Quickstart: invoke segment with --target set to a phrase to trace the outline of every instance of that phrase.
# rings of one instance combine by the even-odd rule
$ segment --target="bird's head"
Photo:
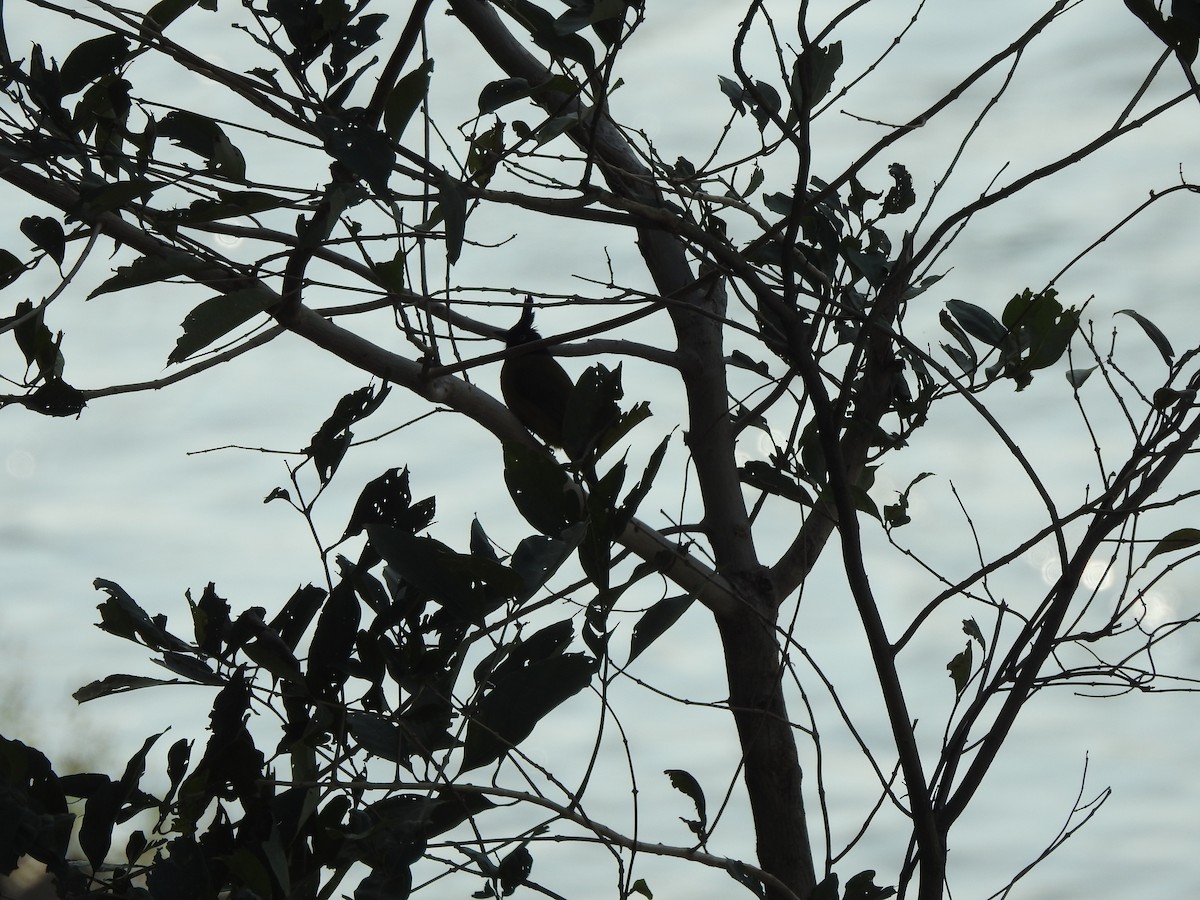
[[[526,295],[520,318],[514,326],[503,333],[506,345],[512,347],[542,339],[540,335],[533,327],[534,312],[533,307],[533,299],[531,295]]]

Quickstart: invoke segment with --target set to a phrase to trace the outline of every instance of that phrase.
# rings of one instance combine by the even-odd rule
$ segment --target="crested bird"
[[[503,334],[507,347],[514,350],[503,362],[500,374],[501,393],[509,409],[527,429],[551,447],[564,448],[564,424],[570,395],[574,386],[572,378],[544,346],[521,351],[522,346],[540,340],[540,336],[533,326],[533,298],[527,294],[519,321]]]

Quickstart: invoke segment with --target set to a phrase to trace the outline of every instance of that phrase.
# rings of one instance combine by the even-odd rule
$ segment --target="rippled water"
[[[77,421],[50,421],[11,408],[0,412],[0,571],[3,575],[6,678],[18,698],[33,702],[24,729],[61,748],[82,742],[122,760],[146,733],[172,722],[181,734],[199,732],[204,706],[198,695],[142,693],[78,711],[67,695],[81,684],[115,670],[156,673],[124,644],[95,630],[95,576],[119,581],[148,609],[186,620],[182,593],[211,581],[237,605],[272,605],[321,574],[301,520],[259,500],[286,477],[282,458],[237,449],[188,455],[226,444],[292,450],[302,446],[342,393],[361,385],[361,377],[319,360],[300,341],[288,340],[166,392],[98,401]],[[1091,700],[1060,692],[1036,698],[950,850],[956,898],[986,897],[1053,839],[1075,800],[1087,762],[1086,798],[1112,784],[1115,794],[1098,817],[1013,891],[1020,898],[1129,897],[1175,900],[1200,890],[1200,784],[1194,773],[1198,700],[1184,695]],[[1164,187],[1195,157],[1200,113],[1193,104],[1154,131],[1056,183],[1038,202],[987,213],[963,239],[930,307],[956,296],[996,308],[1018,288],[1043,283],[1153,186]],[[1084,3],[1057,31],[979,138],[948,199],[974,197],[1006,162],[1013,176],[1051,155],[1082,128],[1110,120],[1154,55],[1143,29],[1118,3]],[[623,122],[644,124],[665,158],[701,153],[728,109],[715,77],[730,70],[724,50],[735,14],[725,2],[656,3],[613,104]],[[1070,303],[1096,294],[1091,311],[1103,335],[1114,310],[1136,305],[1184,344],[1195,329],[1196,256],[1191,208],[1177,201],[1130,230],[1059,282]],[[464,532],[471,515],[504,521],[510,505],[492,474],[496,448],[443,418],[352,453],[325,516],[331,532],[344,519],[356,485],[399,462],[411,466],[417,493],[439,493],[439,527]],[[866,85],[856,112],[867,119],[903,120],[985,54],[1002,47],[1043,3],[965,4],[929,2],[924,26],[892,78]],[[113,295],[87,303],[69,297],[55,309],[68,333],[67,362],[91,384],[158,377],[190,298],[137,296]],[[1008,460],[993,451],[975,421],[966,418],[919,438],[887,474],[898,488],[921,470],[952,478],[999,548],[1033,516]],[[686,712],[642,698],[642,715],[659,717],[661,732],[633,747],[649,780],[668,767],[689,768],[714,794],[731,775],[728,724],[716,714]],[[634,672],[657,686],[720,699],[720,667],[704,616],[692,612]],[[1058,407],[1006,396],[998,410],[1064,485],[1073,485],[1079,425]],[[814,649],[831,668],[857,653],[855,631],[833,628],[842,612],[823,608],[813,596],[843,596],[835,581],[808,587],[805,612],[828,642]],[[952,128],[916,134],[895,151],[925,188],[938,175]],[[833,803],[869,803],[873,786],[850,753],[831,752],[826,761]],[[913,5],[894,2],[872,10],[845,35],[848,54],[866,44],[881,48]],[[683,865],[663,864],[655,896],[718,896],[729,882]],[[818,173],[873,137],[872,127],[845,117],[830,124],[818,149]],[[877,588],[898,619],[928,598],[928,584],[900,569],[875,575]],[[904,662],[940,671],[958,638],[953,615],[945,629],[933,629]],[[540,728],[535,742],[567,757],[591,739],[567,716]],[[920,541],[933,551],[961,535],[962,521],[923,521],[921,497],[913,499]],[[453,46],[439,55],[434,87],[448,98],[477,90],[476,78],[456,84]],[[887,873],[898,851],[880,833],[851,859]],[[1006,585],[1015,595],[1043,584],[1044,559],[1032,555]],[[669,805],[644,813],[673,842],[688,839],[674,820],[689,810]],[[1195,641],[1185,636],[1161,662],[1195,672],[1200,666]],[[569,897],[605,897],[612,891],[580,872]],[[915,700],[926,709],[950,702],[948,684],[931,678],[930,695]],[[876,702],[876,691],[867,679],[846,703],[868,713]],[[722,832],[722,853],[749,853],[735,823]],[[511,261],[516,282],[545,259]],[[1163,592],[1158,602],[1181,608],[1192,598]],[[607,811],[619,822],[629,798],[620,794]],[[1151,378],[1156,361],[1149,351],[1134,361]],[[498,276],[471,270],[457,273],[464,283]],[[593,247],[579,247],[580,265],[593,265]],[[943,502],[944,480],[926,496]],[[614,260],[630,260],[628,248],[615,247]],[[224,32],[213,26],[214,55]],[[1064,106],[1063,96],[1092,98]]]

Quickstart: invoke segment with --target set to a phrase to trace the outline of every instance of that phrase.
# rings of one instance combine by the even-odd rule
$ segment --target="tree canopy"
[[[121,774],[60,774],[37,748],[0,739],[5,869],[27,855],[46,865],[65,897],[96,889],[118,897],[405,897],[417,894],[667,897],[679,866],[709,869],[722,889],[775,899],[941,898],[954,890],[953,848],[1004,752],[1019,752],[1019,723],[1039,693],[1063,689],[1105,695],[1191,689],[1196,672],[1158,662],[1200,611],[1154,601],[1196,549],[1189,460],[1199,438],[1197,335],[1164,330],[1138,296],[1096,322],[1076,274],[1172,202],[1197,192],[1184,170],[1116,173],[1142,196],[1027,281],[971,285],[953,275],[981,221],[1002,207],[1086,217],[1088,196],[1072,177],[1165,124],[1196,119],[1197,4],[1126,0],[1123,23],[1140,56],[1139,81],[1090,89],[1102,108],[1008,146],[995,118],[1012,96],[1033,116],[1044,56],[1091,4],[1061,0],[952,54],[938,84],[906,80],[905,49],[958,13],[914,1],[877,49],[853,44],[853,23],[893,4],[741,3],[715,81],[675,85],[669,65],[689,13],[633,0],[417,0],[402,7],[344,0],[168,0],[136,6],[27,0],[2,9],[0,169],[14,224],[0,258],[3,416],[102,417],[115,396],[173,391],[245,364],[244,396],[332,359],[355,381],[298,433],[271,435],[289,462],[266,507],[308,531],[317,575],[274,598],[226,596],[219,583],[179,584],[179,603],[135,596],[136,553],[121,576],[98,575],[100,628],[137,646],[161,671],[98,675],[74,694],[80,703],[135,691],[204,691],[207,734],[148,736]],[[1012,861],[1010,887],[1090,819],[1107,796],[1082,790],[1061,831],[1031,860]],[[969,471],[1019,499],[1019,522],[995,522],[986,498],[958,491],[956,473]],[[76,356],[78,322],[120,308],[122,337]],[[451,476],[435,485],[416,458],[440,458]],[[663,709],[694,711],[685,732],[671,732]],[[1047,559],[1043,580],[1019,568],[1035,552]],[[725,763],[697,777],[710,741]],[[704,112],[682,143],[672,121]],[[389,460],[363,478],[357,458]]]

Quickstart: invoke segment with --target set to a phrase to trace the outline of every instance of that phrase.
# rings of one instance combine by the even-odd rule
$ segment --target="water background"
[[[19,729],[48,749],[99,756],[117,769],[147,734],[171,724],[178,734],[201,734],[206,700],[185,691],[139,693],[78,708],[68,695],[81,684],[117,670],[162,675],[126,643],[97,632],[93,577],[117,580],[147,609],[186,623],[183,592],[213,581],[236,608],[279,605],[297,585],[322,579],[303,521],[261,498],[286,479],[283,457],[239,450],[195,453],[227,444],[296,451],[360,376],[289,337],[167,391],[99,400],[78,420],[46,420],[16,408],[0,412],[0,565],[6,680],[29,714]],[[1195,773],[1199,699],[1183,695],[1089,700],[1062,691],[1043,694],[1032,703],[951,849],[954,897],[989,896],[1054,837],[1074,802],[1087,763],[1086,797],[1111,784],[1115,795],[1097,817],[1012,892],[1020,898],[1124,897],[1175,900],[1200,890],[1200,782]],[[1200,114],[1194,102],[1025,201],[982,214],[946,259],[947,276],[928,297],[929,309],[956,296],[998,311],[1014,291],[1046,281],[1153,188],[1171,185],[1195,157]],[[1083,2],[1034,49],[1017,83],[976,138],[939,208],[950,209],[979,194],[1005,164],[1000,184],[1056,156],[1080,134],[1114,119],[1157,53],[1152,39],[1118,2]],[[654,3],[649,23],[627,52],[624,87],[612,100],[618,119],[646,129],[664,159],[703,157],[729,112],[716,75],[732,73],[727,47],[740,12],[717,0]],[[944,515],[951,477],[996,553],[1038,520],[1029,492],[979,423],[964,413],[927,432],[887,471],[883,491],[928,470],[940,477],[914,496],[914,543],[950,569],[963,568],[962,520]],[[1134,224],[1057,283],[1068,303],[1092,299],[1089,314],[1106,335],[1113,311],[1132,305],[1152,318],[1182,347],[1196,343],[1194,208],[1182,193]],[[493,443],[442,414],[389,439],[353,450],[323,516],[331,532],[344,520],[360,484],[391,465],[409,465],[417,495],[438,494],[440,535],[462,544],[472,514],[491,524],[511,522],[511,506],[496,475]],[[985,57],[1010,42],[1044,3],[966,3],[928,2],[919,26],[882,77],[864,83],[852,106],[863,119],[905,121]],[[182,316],[202,295],[65,297],[53,309],[67,335],[68,376],[87,386],[159,378]],[[662,768],[687,768],[717,797],[731,778],[730,728],[720,714],[681,710],[639,694],[637,717],[660,725],[632,740],[646,794],[659,795]],[[1079,418],[1063,411],[1070,395],[1056,370],[1054,386],[1031,399],[999,390],[997,413],[1029,445],[1055,493],[1078,502],[1088,461]],[[526,248],[454,271],[457,284],[541,282],[549,291],[604,268],[593,244],[551,237],[532,228],[519,230]],[[693,611],[634,673],[661,689],[719,701],[721,665],[706,618]],[[969,119],[998,86],[995,78],[971,93],[960,117],[913,134],[868,174],[886,187],[886,162],[903,162],[926,193]],[[845,595],[829,572],[817,572],[803,603],[823,666],[854,671],[860,648],[853,627],[839,628],[846,609],[811,597]],[[487,65],[443,27],[433,38],[435,103],[470,108]],[[847,830],[875,788],[841,735],[830,733],[826,766],[835,821]],[[912,15],[913,3],[872,4],[843,30],[848,72],[866,65]],[[879,129],[830,111],[824,118],[813,171],[828,171],[874,141]],[[688,865],[643,863],[656,897],[720,896],[728,880]],[[928,582],[899,566],[873,574],[891,624],[930,597]],[[583,712],[544,723],[531,747],[570,760],[590,746],[590,718]],[[937,673],[962,643],[955,609],[903,661]],[[680,794],[643,811],[645,832],[681,845],[689,839],[676,819],[691,813]],[[894,870],[898,850],[885,830],[859,847],[840,871]],[[612,886],[563,866],[545,880],[572,897],[611,897]],[[9,4],[9,42],[50,41],[40,12]],[[194,38],[220,60],[229,38],[222,16],[188,15]],[[1161,360],[1126,322],[1129,368],[1148,380],[1161,376]],[[1033,555],[1002,588],[1012,599],[1043,584],[1043,558]],[[1158,662],[1194,673],[1200,663],[1195,639],[1186,633]],[[875,729],[876,689],[866,679],[842,698]],[[719,832],[719,853],[751,854],[734,813]],[[181,78],[173,102],[198,109],[213,101],[202,83]],[[629,803],[617,762],[611,762],[614,799],[602,812],[619,825]],[[916,702],[933,714],[953,698],[936,674]],[[672,385],[642,381],[662,420],[670,422]],[[602,237],[616,265],[639,266],[623,237]],[[1158,596],[1165,610],[1187,608],[1182,585]],[[1097,423],[1119,435],[1120,417],[1100,402]],[[24,252],[14,216],[4,231],[9,249]],[[35,297],[38,283],[27,276],[18,286]],[[396,407],[393,425],[420,407]],[[913,339],[940,340],[933,325]],[[537,866],[556,865],[548,847]]]

